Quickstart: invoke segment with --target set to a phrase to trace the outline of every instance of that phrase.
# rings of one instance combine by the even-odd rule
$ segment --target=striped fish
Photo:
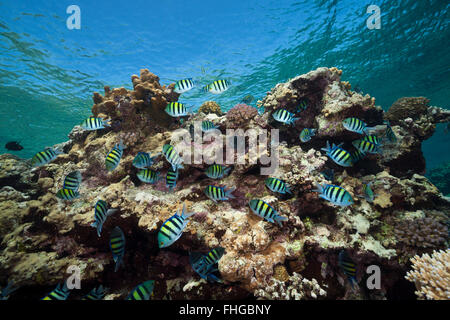
[[[186,104],[185,104],[177,102],[169,102],[166,107],[165,110],[166,113],[172,117],[180,117],[187,116],[188,114],[188,109],[190,109],[194,107],[192,106],[188,108],[187,109]]]
[[[208,281],[212,282],[216,282],[223,283],[223,281],[213,274],[218,270],[217,266],[214,266],[214,264],[207,264],[205,260],[206,256],[201,253],[197,252],[190,252],[189,257],[190,263],[194,271],[202,278]]]
[[[332,144],[331,148],[328,141],[327,140],[326,148],[321,148],[321,150],[326,151],[327,156],[340,166],[349,167],[353,165],[353,160],[350,153],[340,147],[343,143],[342,143],[338,145]]]
[[[156,171],[148,168],[146,169],[144,169],[140,170],[137,174],[137,178],[138,176],[139,180],[145,183],[149,183],[153,184],[157,182],[160,178],[159,177],[159,172]]]
[[[119,209],[108,209],[108,205],[106,201],[102,200],[98,200],[94,208],[94,217],[95,221],[91,224],[91,226],[96,228],[97,230],[98,237],[102,236],[101,235],[102,227],[107,218],[108,217],[117,211]]]
[[[225,189],[225,187],[219,187],[211,185],[208,185],[205,189],[204,191],[207,196],[212,200],[217,203],[218,200],[222,200],[224,201],[235,197],[231,194],[235,189],[235,187],[233,187],[228,190]]]
[[[51,162],[56,159],[57,156],[62,153],[61,151],[53,148],[47,148],[43,151],[41,151],[35,154],[33,158],[31,160],[31,165],[34,166],[42,166]]]
[[[274,223],[277,222],[282,228],[282,221],[286,221],[289,219],[286,217],[280,216],[271,206],[264,201],[259,199],[254,199],[249,201],[249,205],[252,211],[257,215],[261,217],[270,222]]]
[[[103,300],[103,299],[106,294],[105,290],[101,284],[100,286],[91,290],[90,293],[89,293],[82,298],[82,300]]]
[[[375,198],[375,195],[372,189],[371,190],[371,186],[373,182],[369,182],[368,184],[363,184],[363,188],[364,196],[360,196],[358,197],[364,198],[369,202],[373,202]]]
[[[172,191],[176,186],[177,181],[178,177],[178,170],[173,170],[169,169],[167,172],[166,177],[166,184],[167,188]]]
[[[206,176],[207,176],[212,179],[220,179],[227,175],[231,169],[219,164],[213,164],[207,168],[205,172]]]
[[[82,129],[90,131],[94,130],[103,129],[110,126],[109,121],[111,120],[104,120],[104,119],[92,116],[83,121],[80,125]]]
[[[349,192],[343,188],[339,186],[326,184],[323,186],[318,184],[316,189],[311,191],[319,192],[319,197],[331,202],[332,203],[339,206],[348,206],[353,204],[353,200]]]
[[[212,265],[217,263],[224,254],[225,253],[225,249],[221,247],[216,247],[211,250],[204,256],[204,260],[207,265]]]
[[[308,103],[307,99],[303,99],[303,101],[302,99],[296,109],[297,112],[301,112],[307,109],[308,105]]]
[[[292,194],[292,193],[289,187],[284,181],[277,178],[271,177],[269,177],[265,179],[265,184],[271,191],[281,193],[279,194],[283,194],[287,193]]]
[[[42,300],[66,300],[68,297],[70,293],[70,292],[66,285],[66,283],[65,281],[63,285],[61,285],[61,283],[59,283],[56,288],[52,291],[46,296],[41,299]]]
[[[311,140],[311,137],[315,135],[316,131],[316,129],[312,129],[304,128],[301,132],[299,137],[302,143],[303,142],[307,142]]]
[[[390,125],[389,121],[385,121],[384,124],[386,125],[386,129],[384,135],[390,142],[396,142],[397,140],[397,138],[391,126]]]
[[[159,153],[155,155],[156,156],[151,157],[151,153],[142,152],[138,152],[138,153],[133,160],[132,165],[133,163],[133,166],[139,169],[144,169],[149,167],[152,165],[153,165],[155,158],[156,158],[161,154]]]
[[[363,140],[364,139],[359,139],[352,142],[353,146],[363,153],[369,153],[374,154],[379,152],[380,151],[379,146],[369,141]]]
[[[202,121],[201,127],[203,132],[209,132],[215,130],[213,129],[218,129],[219,126],[216,126],[213,122],[204,120],[206,121]]]
[[[125,237],[123,231],[119,228],[121,227],[116,226],[112,231],[110,235],[110,246],[115,264],[115,272],[118,270],[120,265],[123,264],[123,259],[125,251]]]
[[[163,147],[162,152],[168,162],[172,165],[172,168],[175,172],[175,170],[184,168],[182,165],[182,159],[179,155],[178,153],[173,146],[169,144],[165,144]]]
[[[163,248],[167,247],[171,245],[180,238],[186,226],[189,221],[188,218],[194,214],[194,212],[186,212],[186,206],[187,205],[183,204],[183,208],[181,214],[178,213],[178,211],[171,217],[164,222],[161,227],[158,234],[158,242],[159,248]]]
[[[82,177],[80,172],[78,171],[73,171],[66,175],[66,176],[63,183],[63,189],[70,189],[76,191],[78,190],[81,183],[81,181]]]
[[[359,119],[354,117],[350,117],[352,118],[347,118],[342,121],[344,128],[348,130],[349,131],[355,132],[361,134],[367,134],[368,132],[369,131],[373,129],[372,127],[367,127],[366,123]]]
[[[296,121],[300,119],[301,118],[295,118],[293,113],[291,113],[288,111],[284,109],[277,109],[272,115],[273,118],[277,121],[288,125],[292,124]]]
[[[71,189],[67,189],[63,188],[64,189],[60,189],[56,194],[56,198],[57,197],[60,199],[70,201],[79,198],[80,196],[79,192]]]
[[[378,136],[372,135],[367,135],[363,137],[362,140],[370,142],[376,145],[377,145],[377,146],[382,144],[382,139],[377,137]]]
[[[351,152],[351,155],[353,163],[355,163],[364,158],[367,155],[363,152],[362,152],[358,149],[354,150],[356,151]]]
[[[338,264],[339,266],[342,270],[349,280],[352,287],[353,288],[355,284],[356,285],[357,285],[356,274],[356,266],[354,262],[353,262],[345,251],[346,250],[341,250],[339,253],[338,260]]]
[[[203,91],[208,92],[215,94],[219,94],[224,92],[228,89],[231,84],[231,82],[227,80],[217,80],[207,85],[203,88]]]
[[[190,90],[195,87],[195,83],[192,78],[186,78],[188,79],[183,79],[176,82],[174,87],[174,91],[177,93],[181,94],[186,92]]]
[[[154,288],[154,280],[149,280],[140,284],[133,289],[127,297],[126,300],[149,300]]]
[[[111,151],[108,154],[105,159],[105,163],[107,171],[111,171],[113,170],[118,166],[120,161],[123,154],[123,150],[125,147],[121,141],[120,143],[115,145]]]

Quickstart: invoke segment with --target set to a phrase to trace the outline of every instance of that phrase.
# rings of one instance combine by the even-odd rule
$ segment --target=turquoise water
[[[161,77],[162,84],[168,84],[181,78],[192,77],[203,84],[220,77],[231,79],[234,87],[219,96],[205,95],[196,90],[186,93],[181,101],[198,106],[204,101],[215,99],[226,111],[249,93],[259,99],[276,84],[321,66],[336,66],[344,71],[343,78],[375,97],[377,104],[386,109],[397,99],[403,96],[427,96],[433,105],[448,108],[450,56],[448,52],[450,33],[449,1],[222,1],[217,3],[202,1],[69,1],[10,1],[0,1],[0,152],[7,152],[3,147],[8,140],[20,140],[25,149],[14,153],[26,158],[43,148],[66,140],[70,129],[90,114],[92,91],[103,92],[103,86],[132,88],[130,77],[144,67]],[[443,124],[431,139],[423,145],[429,169],[450,160],[449,142],[450,134],[445,134]],[[66,26],[66,8],[73,3],[81,8],[81,30],[69,30]],[[366,9],[372,3],[381,8],[381,30],[369,30],[366,26]]]

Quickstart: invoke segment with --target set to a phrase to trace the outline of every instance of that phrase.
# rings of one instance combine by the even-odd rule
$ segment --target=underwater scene
[[[6,1],[0,2],[0,300],[236,300],[248,302],[266,300],[450,300],[450,112],[448,103],[450,96],[450,2],[441,0],[403,1],[314,0],[310,1],[130,1]]]

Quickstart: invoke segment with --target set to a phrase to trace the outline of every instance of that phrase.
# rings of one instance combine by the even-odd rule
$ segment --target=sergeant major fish
[[[139,169],[144,169],[149,167],[152,166],[155,160],[160,154],[161,153],[156,154],[155,156],[151,157],[151,153],[142,152],[138,152],[138,153],[133,160],[133,163],[132,161],[133,166]]]
[[[108,217],[118,211],[118,209],[108,209],[108,205],[106,201],[102,200],[98,200],[94,207],[94,217],[95,221],[91,224],[91,226],[96,228],[97,230],[98,237],[100,237],[101,233],[102,227],[107,218]]]
[[[293,124],[296,121],[300,119],[301,118],[295,118],[293,113],[291,113],[288,111],[284,109],[277,109],[272,115],[272,116],[276,121],[289,125]]]
[[[73,171],[66,175],[66,176],[63,183],[63,189],[70,189],[76,191],[78,190],[81,183],[81,181],[82,177],[80,172],[78,171]]]
[[[188,109],[192,109],[194,107],[192,106],[188,108],[187,109],[186,104],[185,104],[178,102],[169,102],[166,107],[165,110],[166,113],[172,117],[183,117],[188,115]]]
[[[350,153],[342,148],[341,147],[342,143],[338,145],[332,144],[331,148],[328,141],[327,140],[326,147],[327,148],[321,148],[321,150],[326,151],[327,156],[340,166],[349,167],[353,165],[353,163],[352,158]]]
[[[277,178],[271,177],[265,179],[265,184],[271,191],[281,193],[279,194],[283,194],[287,193],[292,194],[292,193],[289,187],[284,181]]]
[[[101,285],[98,287],[93,289],[86,295],[81,299],[83,300],[103,300],[103,299],[106,294],[104,287]]]
[[[367,140],[361,139],[359,139],[352,142],[353,146],[363,153],[368,153],[375,154],[379,152],[380,150],[378,145]]]
[[[319,192],[319,197],[331,202],[332,203],[339,206],[348,206],[353,204],[353,200],[349,192],[343,188],[339,186],[326,184],[323,186],[318,184],[316,189],[311,191],[315,192]]]
[[[159,174],[160,173],[156,171],[148,168],[146,169],[144,169],[140,170],[137,174],[137,178],[138,176],[139,180],[145,183],[149,183],[153,184],[160,180]]]
[[[110,171],[114,170],[117,166],[118,166],[123,154],[123,150],[125,147],[122,142],[121,140],[120,143],[116,144],[113,148],[107,155],[105,159],[105,165],[107,170]]]
[[[82,129],[89,131],[103,129],[110,126],[109,122],[111,121],[96,117],[92,116],[83,121],[80,125]]]
[[[175,170],[169,169],[166,174],[166,184],[167,188],[172,191],[176,186],[177,181],[178,177],[178,170]]]
[[[304,143],[310,141],[312,136],[314,136],[316,132],[316,129],[312,129],[304,128],[301,132],[299,137],[302,143],[303,141]]]
[[[174,87],[174,91],[177,93],[181,94],[186,92],[190,90],[195,87],[195,83],[192,78],[186,78],[188,79],[183,79],[176,82]]]
[[[115,267],[114,271],[117,272],[117,269],[118,271],[120,265],[123,264],[123,259],[125,251],[125,237],[123,232],[120,227],[116,226],[112,231],[110,235],[110,248],[112,252],[114,263],[115,261]]]
[[[127,297],[126,300],[149,300],[153,291],[154,285],[154,280],[148,280],[136,286],[130,293]]]
[[[219,94],[224,92],[230,88],[231,82],[228,80],[217,80],[207,85],[203,88],[203,91],[208,92],[215,94]]]
[[[169,144],[165,144],[163,147],[162,152],[168,162],[172,165],[172,168],[175,172],[175,170],[184,168],[182,165],[182,159],[179,155],[178,153],[173,146]]]
[[[225,187],[219,187],[211,185],[208,185],[205,189],[204,191],[207,196],[212,200],[217,203],[218,200],[225,201],[230,199],[235,197],[231,194],[235,189],[235,187],[233,187],[228,190],[225,189]]]
[[[31,165],[34,166],[42,166],[51,162],[56,159],[58,155],[63,153],[62,151],[52,148],[47,148],[43,151],[41,151],[35,154],[33,158],[31,160]]]
[[[217,164],[213,164],[207,168],[205,172],[206,176],[207,176],[212,179],[220,179],[227,175],[231,169],[232,168],[228,168],[222,165]]]
[[[62,188],[56,193],[56,197],[57,197],[60,199],[70,201],[79,198],[80,196],[79,192],[71,189]]]
[[[286,217],[280,216],[275,209],[274,209],[268,204],[264,201],[259,199],[254,199],[249,201],[249,205],[252,211],[257,215],[261,217],[270,222],[274,223],[277,222],[282,228],[282,221],[286,221],[289,219]]]
[[[56,288],[47,295],[40,300],[66,300],[68,297],[70,293],[70,291],[67,287],[66,282],[64,282],[62,286],[61,283],[58,284]]]
[[[202,126],[202,131],[206,133],[214,130],[219,128],[219,126],[216,126],[213,122],[205,120],[206,121],[202,121],[201,128]]]
[[[366,123],[359,119],[354,117],[350,117],[352,118],[347,118],[342,121],[344,128],[348,130],[349,131],[355,132],[361,134],[367,134],[368,132],[369,131],[373,129],[372,127],[367,127]]]
[[[184,202],[183,207],[181,214],[178,213],[178,211],[171,217],[164,222],[161,227],[158,234],[158,244],[159,248],[163,248],[167,247],[171,245],[180,238],[185,228],[189,221],[188,218],[194,214],[194,212],[186,212],[186,206]]]
[[[196,252],[190,252],[189,257],[190,263],[194,271],[202,278],[208,281],[213,282],[217,282],[222,283],[223,281],[217,277],[214,273],[214,272],[218,271],[218,268],[212,264],[207,264],[205,260],[205,256],[203,254]]]
[[[353,262],[345,251],[346,250],[341,250],[339,253],[338,260],[338,264],[339,266],[347,277],[352,287],[353,289],[355,284],[356,285],[357,285],[356,276],[356,266],[354,262]]]

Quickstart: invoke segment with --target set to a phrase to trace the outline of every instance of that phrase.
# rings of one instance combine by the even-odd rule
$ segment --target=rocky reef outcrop
[[[384,299],[399,295],[405,297],[414,292],[413,284],[404,278],[411,265],[410,258],[447,247],[450,203],[424,175],[425,164],[420,144],[432,135],[436,123],[448,121],[448,111],[429,106],[424,98],[408,98],[395,103],[390,111],[384,113],[372,97],[352,91],[349,84],[341,81],[342,71],[335,68],[319,68],[274,87],[258,104],[265,111],[261,114],[253,107],[242,104],[223,114],[216,102],[206,102],[196,114],[184,117],[183,123],[163,112],[167,102],[177,102],[179,95],[173,91],[174,85],[160,86],[158,76],[142,69],[140,76],[132,76],[133,90],[105,88],[104,96],[94,92],[92,114],[112,120],[110,128],[87,132],[76,126],[69,135],[70,140],[59,147],[65,151],[51,163],[39,168],[31,168],[27,161],[8,155],[0,155],[0,284],[12,280],[20,287],[10,299],[36,299],[42,297],[67,276],[66,269],[73,264],[81,269],[82,290],[71,290],[74,299],[100,283],[108,289],[107,299],[123,299],[137,284],[150,279],[156,280],[153,299]],[[205,175],[206,163],[185,164],[179,172],[177,186],[170,192],[162,180],[146,185],[137,178],[132,162],[138,152],[160,153],[163,146],[182,134],[181,129],[194,135],[191,124],[204,120],[213,121],[225,138],[226,129],[251,129],[258,133],[279,128],[279,144],[273,140],[275,133],[269,132],[269,145],[276,148],[279,162],[271,176],[284,180],[291,187],[292,195],[275,194],[266,188],[260,170],[269,152],[252,154],[247,148],[239,163],[230,165],[232,173],[214,182]],[[341,121],[348,117],[358,117],[374,129],[375,134],[382,135],[385,130],[384,120],[389,120],[398,141],[384,144],[382,153],[369,155],[351,167],[340,167],[330,160],[321,149],[329,141],[352,149],[352,140],[360,138],[359,134],[345,130]],[[196,274],[189,263],[189,251],[206,252],[217,245],[226,249],[217,266],[224,284],[206,282]],[[158,249],[157,234],[162,223],[182,207],[184,202],[194,214],[180,239],[168,248]],[[334,183],[346,189],[355,201],[350,207],[338,207],[322,199],[313,191],[318,183]],[[64,176],[75,169],[82,173],[81,197],[70,202],[57,199],[55,194],[61,187]],[[109,247],[109,234],[115,226],[120,226],[127,240],[123,267],[116,272]],[[262,199],[287,218],[282,227],[262,219],[251,212],[247,202],[254,198]],[[90,225],[94,220],[93,206],[101,198],[118,211],[106,220],[100,238]],[[338,254],[344,248],[356,265],[357,288],[352,289],[338,264]],[[205,186],[212,184],[236,188],[233,199],[216,203],[204,195]],[[127,146],[116,170],[108,172],[104,165],[106,155],[120,140]],[[271,115],[279,107],[301,115],[292,127],[275,122]],[[368,290],[366,268],[375,264],[382,269],[380,289]],[[181,153],[201,149],[212,154],[224,148],[209,141],[198,145],[194,142],[179,146]],[[303,128],[317,128],[317,134],[308,143],[300,143],[299,134]],[[373,182],[372,187],[376,196],[373,203],[357,196],[363,195],[363,183]],[[171,165],[159,155],[153,167],[164,176]],[[334,169],[333,181],[328,180],[320,173],[327,169]],[[298,112],[298,104],[307,100],[307,108]],[[408,233],[412,230],[425,230],[424,234]]]

